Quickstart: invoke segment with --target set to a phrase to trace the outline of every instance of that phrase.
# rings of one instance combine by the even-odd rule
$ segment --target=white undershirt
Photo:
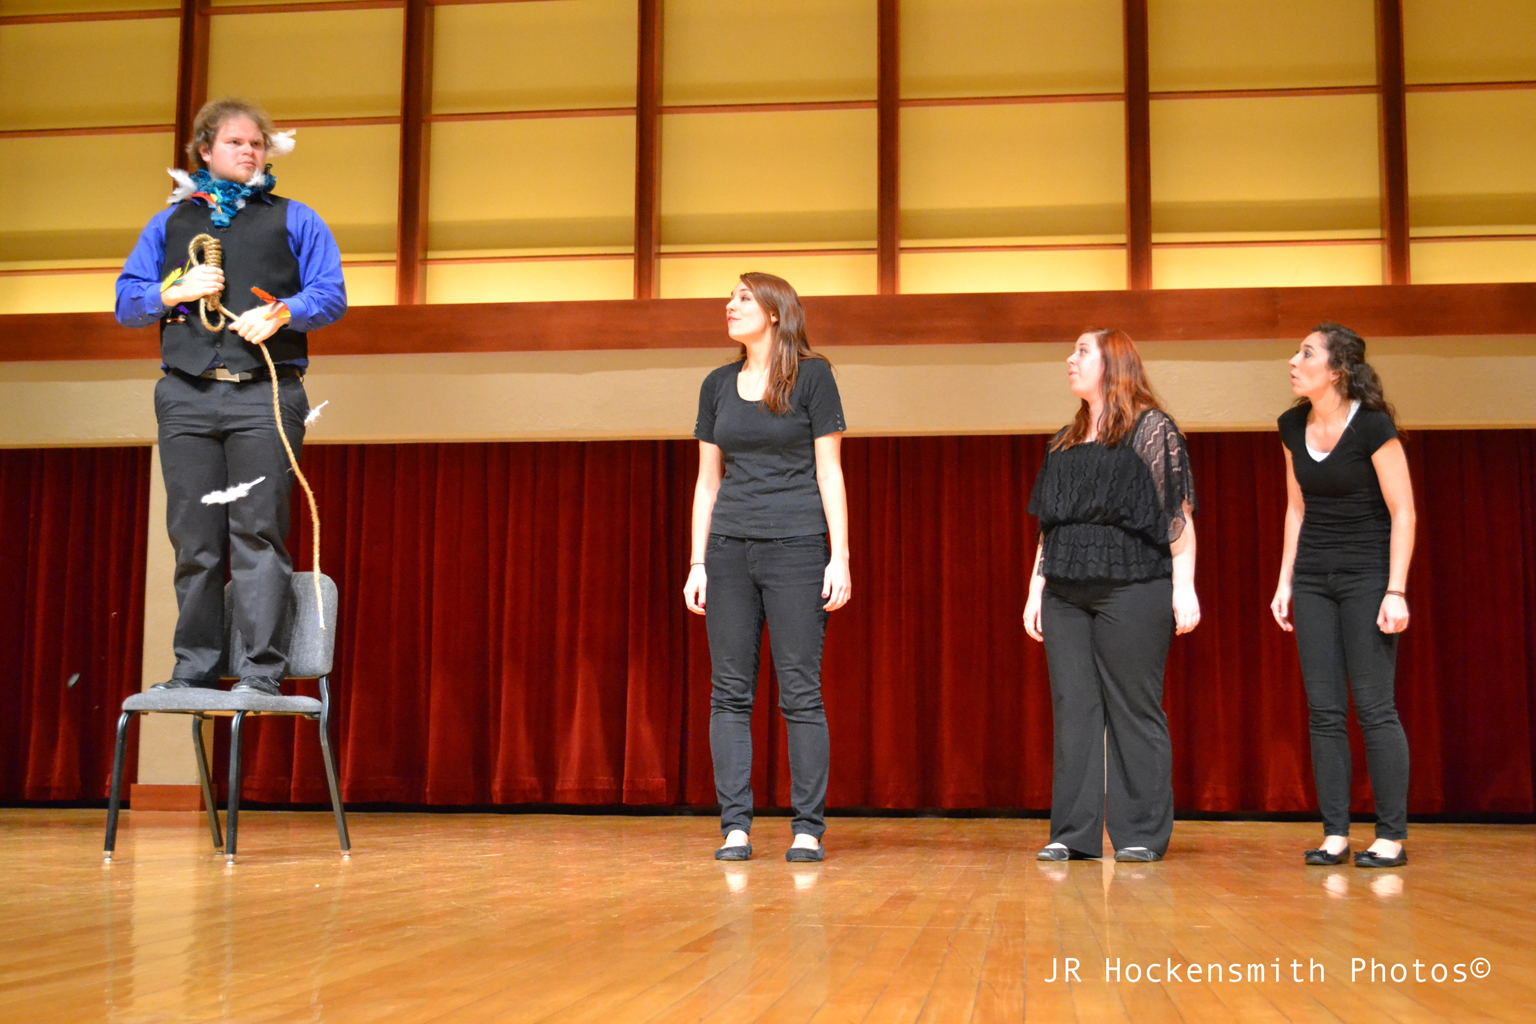
[[[1332,453],[1332,449],[1328,452],[1320,452],[1304,440],[1307,451],[1314,461],[1322,462]],[[1352,400],[1349,413],[1347,417],[1344,429],[1346,430],[1360,406],[1360,400]],[[1339,441],[1342,441],[1343,431],[1341,430]],[[1336,440],[1335,449],[1338,442]]]

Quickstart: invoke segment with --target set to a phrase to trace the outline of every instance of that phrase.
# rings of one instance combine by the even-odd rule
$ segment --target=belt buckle
[[[213,374],[216,381],[239,382],[249,378],[245,375],[231,372],[226,368],[221,366],[214,368]]]

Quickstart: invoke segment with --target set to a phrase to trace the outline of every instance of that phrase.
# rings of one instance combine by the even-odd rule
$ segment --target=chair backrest
[[[320,577],[325,628],[321,629],[317,612],[313,573],[292,573],[288,611],[279,630],[277,646],[285,652],[288,664],[285,678],[313,678],[328,675],[332,668],[338,612],[338,590],[333,580],[322,573]],[[234,582],[225,587],[225,618],[227,633],[226,651],[229,665],[237,664],[244,658],[245,642],[234,622],[233,605]]]

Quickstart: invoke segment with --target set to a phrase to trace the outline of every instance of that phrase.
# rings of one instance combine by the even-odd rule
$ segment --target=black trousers
[[[202,682],[217,680],[223,670],[225,631],[223,594],[226,558],[234,588],[234,617],[247,646],[243,664],[226,666],[230,675],[278,679],[284,674],[287,661],[275,642],[287,608],[292,566],[285,544],[289,526],[292,473],[274,421],[270,380],[227,382],[187,377],[172,371],[156,383],[155,398],[161,463],[167,494],[167,525],[174,550],[178,619],[174,637],[176,663],[173,678]],[[296,455],[300,453],[308,404],[301,379],[291,376],[278,378],[284,430]],[[202,504],[202,495],[265,476],[246,496],[228,504]]]
[[[706,551],[706,621],[712,666],[710,740],[723,835],[734,829],[750,832],[753,820],[751,713],[755,702],[763,628],[766,621],[780,692],[780,707],[786,723],[791,776],[792,833],[822,837],[829,767],[829,736],[819,681],[827,613],[821,593],[830,552],[824,534],[778,539],[740,539],[711,534]]]
[[[1105,824],[1115,849],[1143,847],[1165,854],[1173,827],[1172,759],[1168,723],[1161,705],[1166,659],[1174,628],[1171,579],[1128,583],[1047,582],[1043,597],[1042,621],[1053,703],[1054,745],[1051,840],[1087,856],[1101,856]]]
[[[1381,572],[1343,573],[1295,575],[1292,586],[1293,624],[1309,707],[1313,766],[1319,804],[1326,835],[1348,836],[1350,824],[1351,757],[1346,727],[1351,692],[1366,748],[1367,766],[1375,800],[1377,838],[1400,841],[1406,838],[1409,759],[1406,737],[1394,702],[1398,635],[1382,633],[1376,622],[1387,585],[1387,576]]]

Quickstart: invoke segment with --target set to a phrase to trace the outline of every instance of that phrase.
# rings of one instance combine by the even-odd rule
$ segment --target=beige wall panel
[[[904,240],[1071,236],[1103,236],[1111,240],[1123,239],[1125,228],[1124,104],[1095,102],[907,109],[902,112],[901,233]]]
[[[1125,289],[1127,277],[1126,255],[1122,248],[1115,249],[929,253],[920,251],[905,251],[900,258],[900,288],[903,293],[933,293],[1110,290]]]
[[[179,10],[178,0],[0,0],[0,16],[47,15],[61,14],[149,10]]]
[[[1374,0],[1154,0],[1149,6],[1150,85],[1153,91],[1198,90],[1373,85],[1376,77]]]
[[[635,104],[637,45],[637,5],[631,0],[562,0],[555,2],[447,5],[434,10],[433,113],[607,107]]]
[[[1382,249],[1378,242],[1354,244],[1171,248],[1158,247],[1153,250],[1153,287],[1175,289],[1193,288],[1381,285]]]
[[[173,18],[0,26],[0,130],[166,124],[174,121],[179,23]]]
[[[675,105],[874,99],[876,94],[877,40],[875,3],[870,0],[762,0],[749,6],[709,0],[665,0],[663,24],[663,103]]]
[[[1536,4],[1528,0],[1403,0],[1405,68],[1408,83],[1536,80]]]
[[[1377,99],[1373,96],[1304,97],[1153,101],[1151,111],[1152,198],[1155,238],[1177,233],[1237,238],[1264,231],[1321,232],[1379,227],[1379,171],[1377,151]]]
[[[1413,282],[1417,284],[1446,284],[1492,282],[1536,282],[1536,241],[1527,239],[1477,241],[1415,242],[1410,245],[1410,253]]]
[[[165,172],[174,142],[168,134],[0,139],[0,263],[45,260],[90,259],[120,261],[128,255],[147,221],[164,206],[174,184]],[[101,194],[104,173],[111,176],[110,202],[95,202],[88,198]]]
[[[209,50],[208,97],[237,95],[261,104],[275,120],[399,115],[400,101],[403,20],[400,9],[366,9],[362,10],[222,15],[211,19]]]
[[[399,128],[389,125],[300,129],[293,154],[273,161],[273,174],[278,178],[277,194],[299,200],[316,210],[332,230],[343,253],[355,255],[389,253],[395,252],[398,190]]]
[[[708,371],[734,357],[723,331],[719,349],[633,352],[577,352],[326,357],[322,331],[315,338],[316,365],[305,384],[312,403],[332,402],[307,437],[308,443],[687,437],[691,433],[700,382]],[[1072,338],[1055,345],[987,345],[830,348],[853,435],[1052,432],[1069,418],[1076,404],[1066,385],[1065,364]],[[1371,359],[1408,428],[1536,426],[1536,337],[1370,339]],[[0,446],[150,443],[156,436],[151,393],[159,372],[155,358],[135,362],[0,363]],[[1141,348],[1153,384],[1186,430],[1268,429],[1291,400],[1286,364],[1299,339],[1252,342],[1145,343]]]
[[[800,295],[875,294],[878,290],[878,272],[875,254],[816,256],[751,255],[712,257],[662,257],[660,261],[660,298],[720,297],[722,306],[743,272],[752,271],[771,273],[788,280]]]
[[[431,264],[427,274],[427,303],[437,303],[610,300],[632,298],[634,287],[633,259],[627,257],[619,259],[551,260],[484,263]]]
[[[1410,94],[1407,99],[1409,215],[1414,229],[1460,229],[1470,233],[1527,230],[1536,225],[1536,90]]]
[[[780,243],[873,243],[876,233],[876,114],[872,110],[670,115],[662,117],[661,239],[666,244],[744,246]]]
[[[31,273],[0,276],[0,314],[113,311],[115,304],[115,282],[119,271],[109,270],[96,273]]]
[[[437,124],[433,126],[430,180],[429,247],[436,252],[574,246],[622,248],[632,245],[634,209],[634,117],[568,118]]]
[[[914,98],[1116,92],[1123,90],[1123,14],[1121,0],[958,0],[901,0],[901,90],[904,98]]]
[[[382,305],[392,305],[395,301],[396,267],[392,266],[357,266],[343,263],[343,271],[349,306]]]

